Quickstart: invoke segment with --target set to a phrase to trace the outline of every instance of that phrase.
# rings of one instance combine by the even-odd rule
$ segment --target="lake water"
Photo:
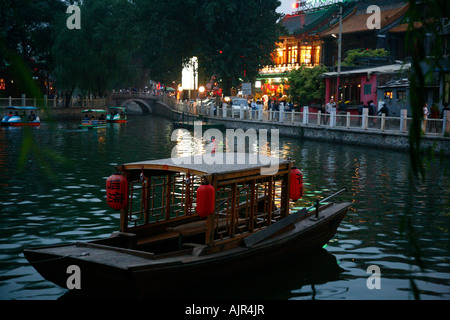
[[[283,157],[291,156],[303,172],[306,191],[304,199],[295,205],[310,205],[318,197],[324,197],[346,186],[349,190],[335,200],[353,202],[353,206],[340,226],[336,235],[324,248],[303,256],[295,256],[268,266],[264,266],[242,279],[238,277],[229,283],[222,283],[212,298],[219,299],[345,299],[414,299],[417,293],[421,299],[435,299],[446,300],[450,298],[449,230],[450,212],[449,159],[430,161],[425,179],[409,181],[410,170],[408,154],[399,152],[280,137],[280,152]],[[39,128],[0,128],[0,299],[70,299],[72,293],[45,280],[29,265],[22,252],[23,248],[95,239],[108,236],[119,228],[119,214],[107,206],[105,200],[105,180],[114,170],[115,165],[127,162],[170,157],[176,142],[171,141],[172,123],[165,118],[135,115],[125,124],[111,124],[108,128],[97,131],[78,131],[77,122],[66,122],[52,125],[44,123]],[[189,298],[202,298],[202,293],[189,288],[181,288],[182,294],[189,292]],[[372,265],[380,272],[379,278],[367,270]],[[244,280],[246,284],[236,291],[236,286]],[[193,141],[192,145],[203,145],[203,141]],[[25,148],[30,152],[24,156],[20,154]],[[29,133],[32,139],[24,139]],[[23,141],[33,142],[24,145]]]

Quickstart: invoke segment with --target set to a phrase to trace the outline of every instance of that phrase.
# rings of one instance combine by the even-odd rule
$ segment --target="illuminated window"
[[[314,59],[313,64],[315,65],[319,65],[320,63],[320,48],[322,47],[318,46],[315,46]]]
[[[277,48],[275,54],[274,61],[276,65],[284,64],[284,57],[285,49],[283,43],[279,43],[278,45],[277,43]]]
[[[297,63],[298,47],[296,44],[288,44],[287,49],[287,63],[293,64]]]
[[[311,57],[312,46],[301,46],[300,49],[300,64],[311,65]]]
[[[393,92],[391,91],[384,91],[384,98],[387,99],[392,99],[393,97]]]
[[[0,80],[0,90],[5,90],[6,88],[5,82],[3,78],[1,79]]]

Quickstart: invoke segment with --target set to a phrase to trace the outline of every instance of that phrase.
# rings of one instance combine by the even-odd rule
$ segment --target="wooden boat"
[[[44,278],[63,287],[67,287],[70,275],[69,266],[78,266],[81,277],[80,284],[82,290],[115,292],[142,297],[155,296],[160,297],[172,290],[195,285],[202,280],[209,281],[217,277],[223,278],[235,272],[242,273],[257,267],[316,248],[320,248],[332,238],[349,208],[351,203],[326,203],[332,196],[311,207],[295,211],[290,209],[290,195],[292,161],[248,154],[214,154],[214,159],[223,159],[215,162],[200,156],[127,163],[117,167],[120,180],[127,180],[127,188],[114,190],[110,183],[109,201],[119,200],[126,195],[127,202],[120,211],[120,229],[107,238],[91,241],[45,247],[25,249],[24,256]],[[206,179],[214,189],[213,211],[206,217],[200,217],[200,183]],[[277,172],[270,174],[265,170],[270,164],[277,163]]]
[[[29,106],[7,106],[5,109],[6,113],[1,122],[1,126],[39,126],[41,122],[38,114],[39,110],[37,107]]]
[[[102,109],[86,109],[81,111],[81,117],[82,115],[81,124],[79,124],[79,128],[86,129],[99,129],[106,128],[106,110]]]
[[[110,112],[106,117],[106,121],[110,123],[123,123],[127,122],[127,117],[125,113],[126,108],[124,107],[110,107],[108,108]]]

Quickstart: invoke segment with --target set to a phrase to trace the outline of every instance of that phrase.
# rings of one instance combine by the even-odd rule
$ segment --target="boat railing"
[[[286,209],[281,203],[288,201],[285,186],[281,175],[275,176],[257,178],[245,181],[237,181],[226,184],[220,184],[220,189],[217,193],[218,197],[216,203],[223,204],[216,210],[220,213],[214,217],[214,230],[210,230],[214,236],[210,240],[215,245],[235,240],[254,232],[255,232],[277,221],[287,214]]]
[[[136,180],[130,182],[129,189],[128,214],[127,220],[131,227],[144,226],[151,224],[169,220],[175,218],[191,216],[195,212],[193,204],[196,201],[193,199],[194,191],[194,186],[200,185],[200,177],[190,175],[182,173],[174,173],[172,174],[148,176],[144,174],[140,175]]]

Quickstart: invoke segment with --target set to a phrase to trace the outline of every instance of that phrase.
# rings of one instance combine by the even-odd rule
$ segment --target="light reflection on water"
[[[273,284],[258,285],[258,281],[267,276],[266,269],[252,280],[244,279],[254,284],[238,294],[235,289],[223,290],[220,295],[236,298],[303,299],[412,299],[410,278],[413,277],[423,299],[449,299],[450,275],[448,259],[450,184],[448,177],[448,163],[431,163],[428,177],[411,187],[408,180],[409,170],[407,154],[365,148],[280,138],[280,156],[293,158],[304,174],[305,198],[292,205],[296,207],[309,206],[318,197],[322,198],[346,186],[349,191],[339,197],[339,201],[353,201],[353,206],[341,225],[337,234],[328,244],[327,249],[306,258],[293,256],[289,261],[280,263],[280,268],[287,271],[274,276]],[[64,156],[70,163],[62,163],[52,160],[50,167],[56,179],[49,179],[33,157],[28,157],[24,173],[16,173],[20,143],[23,132],[20,128],[0,128],[0,250],[0,299],[56,299],[68,292],[42,279],[23,257],[22,250],[27,247],[58,244],[68,242],[89,240],[107,236],[118,229],[119,214],[105,205],[105,180],[114,170],[115,165],[127,162],[170,157],[173,150],[179,156],[186,155],[193,148],[199,153],[207,151],[209,141],[191,139],[185,131],[177,134],[178,143],[170,140],[174,129],[167,119],[135,116],[126,124],[109,126],[106,130],[89,132],[77,130],[77,123],[63,123],[54,128],[45,124],[33,131],[36,144],[52,148]],[[411,218],[426,269],[421,270],[415,263],[413,257],[414,250],[400,233],[401,218],[406,212]],[[377,264],[381,269],[381,290],[369,290],[366,285],[368,265]],[[253,145],[251,150],[257,150],[258,146]]]

